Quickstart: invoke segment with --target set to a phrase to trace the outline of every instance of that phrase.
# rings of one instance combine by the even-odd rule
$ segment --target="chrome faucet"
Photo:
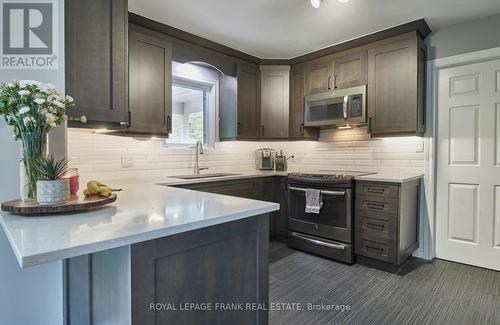
[[[199,155],[205,154],[204,153],[203,145],[201,141],[197,141],[195,149],[196,155],[194,169],[194,173],[195,175],[199,175],[201,170],[205,170],[209,168],[206,167],[200,167],[199,164]]]

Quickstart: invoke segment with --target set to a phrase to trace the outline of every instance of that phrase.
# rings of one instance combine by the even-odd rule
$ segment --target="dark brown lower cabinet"
[[[266,201],[274,202],[278,202],[277,197],[278,196],[276,184],[274,177],[265,178],[261,179],[260,184],[260,199]],[[269,214],[269,238],[276,236],[277,232],[277,220],[279,211]],[[279,208],[282,208],[281,204]]]
[[[204,192],[235,196],[240,197],[252,199],[260,199],[260,184],[258,178],[250,178],[246,179],[240,179],[232,181],[218,181],[202,183],[190,184],[175,186],[182,188],[196,190]]]
[[[406,182],[395,183],[356,181],[355,211],[355,252],[358,256],[358,262],[367,261],[366,258],[394,265],[400,265],[413,253],[418,246],[417,228],[418,214],[418,196],[420,179]]]
[[[286,240],[288,233],[288,196],[287,181],[286,177],[279,177],[275,179],[276,185],[276,202],[280,204],[280,209],[274,213],[277,215],[276,220],[276,233],[277,239]]]
[[[175,186],[178,187],[212,193],[227,195],[279,203],[280,205],[280,210],[269,214],[269,237],[281,240],[285,240],[288,233],[288,221],[287,212],[288,206],[287,202],[288,200],[286,182],[286,177],[277,177],[260,177],[243,179],[219,181],[215,181],[203,183],[181,185]]]
[[[268,313],[263,309],[241,308],[244,310],[217,310],[217,303],[223,304],[240,303],[245,307],[249,304],[268,306],[268,280],[267,215],[256,217],[189,232],[133,245],[131,249],[132,325],[164,324],[268,324]],[[159,303],[174,303],[178,306],[186,306],[188,310],[152,311],[150,307],[152,302]],[[201,305],[211,303],[214,310],[198,310],[189,304]]]
[[[68,324],[91,325],[111,324],[138,325],[171,324],[189,325],[208,324],[268,324],[269,283],[268,260],[268,215],[265,214],[173,235],[66,260],[65,264],[67,288],[66,305]],[[240,304],[241,309],[233,309]],[[233,311],[228,309],[232,303]]]

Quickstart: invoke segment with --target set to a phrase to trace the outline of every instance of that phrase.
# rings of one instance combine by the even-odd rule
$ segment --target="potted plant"
[[[68,162],[66,159],[56,160],[52,156],[48,158],[41,158],[35,166],[36,171],[39,178],[36,182],[37,192],[37,200],[39,204],[44,205],[60,204],[65,202],[68,200],[70,191],[69,188],[69,179],[64,177],[68,172]]]
[[[69,119],[74,120],[78,120],[84,123],[86,122],[85,116],[78,118],[68,118],[67,113],[67,108],[73,105],[73,98],[67,95],[65,96],[51,84],[45,84],[32,80],[23,80],[17,81],[15,80],[7,84],[0,84],[0,115],[3,115],[7,123],[13,127],[14,139],[21,139],[22,145],[22,160],[25,171],[26,184],[21,184],[23,193],[24,186],[28,188],[28,197],[32,199],[36,199],[36,181],[38,178],[37,170],[34,165],[42,158],[46,157],[46,143],[47,133],[53,128]]]

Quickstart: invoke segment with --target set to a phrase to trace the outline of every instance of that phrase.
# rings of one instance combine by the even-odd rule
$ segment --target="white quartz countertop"
[[[127,183],[118,194],[118,199],[111,205],[83,213],[25,217],[4,212],[0,212],[0,222],[14,251],[21,268],[87,254],[158,238],[278,210],[280,204],[189,190],[146,183]]]
[[[390,172],[383,172],[381,173],[376,173],[365,175],[356,176],[354,180],[367,181],[375,181],[384,182],[401,183],[416,180],[421,178],[425,175],[421,173],[412,173]]]

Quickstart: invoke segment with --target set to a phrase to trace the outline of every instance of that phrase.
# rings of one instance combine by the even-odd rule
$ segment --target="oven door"
[[[334,93],[330,92],[328,93],[316,94],[305,97],[304,124],[306,126],[324,126],[340,124],[344,124],[349,118],[348,106],[349,102],[349,97],[347,93]]]
[[[343,242],[346,243],[352,243],[352,196],[351,189],[339,188],[321,188],[323,206],[322,207],[319,214],[309,213],[305,213],[305,188],[298,185],[290,184],[288,189],[289,191],[289,229],[293,231],[321,237]]]

